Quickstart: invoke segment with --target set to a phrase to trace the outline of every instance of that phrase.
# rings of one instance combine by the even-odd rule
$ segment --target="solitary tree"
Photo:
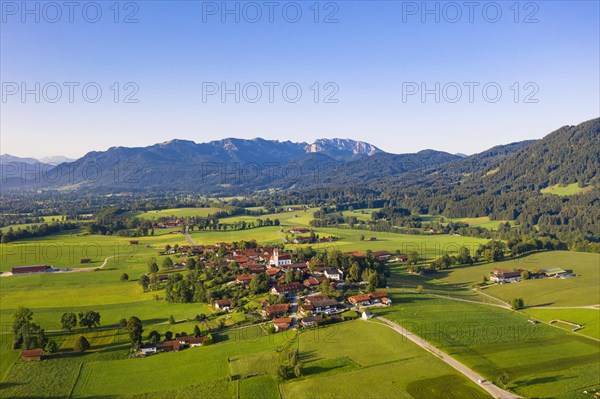
[[[523,298],[514,298],[512,301],[512,309],[517,310],[523,309],[524,307],[524,302]]]
[[[87,327],[90,331],[93,327],[97,327],[100,325],[100,321],[101,317],[99,313],[91,310],[84,313],[82,312],[79,313],[79,325],[82,327]]]
[[[141,343],[142,339],[142,335],[143,329],[142,323],[140,319],[132,315],[129,319],[127,323],[127,330],[129,334],[130,341],[133,347],[137,349]]]
[[[69,312],[71,313],[65,313],[62,315],[61,320],[62,328],[66,330],[71,331],[77,326],[77,317],[75,313]]]
[[[159,268],[155,258],[153,257],[149,259],[148,264],[148,270],[150,273],[154,273],[158,272]]]
[[[146,290],[147,292],[150,282],[150,281],[149,277],[145,274],[139,278],[138,282],[142,287],[145,293]]]
[[[120,319],[119,323],[119,327],[124,329],[125,328],[127,327],[127,320],[125,318],[121,318],[123,319]]]
[[[170,315],[168,320],[171,325],[175,324],[176,322],[175,318],[172,316],[174,315]]]
[[[120,281],[123,282],[127,282],[129,279],[129,277],[127,273],[123,273],[120,278]]]

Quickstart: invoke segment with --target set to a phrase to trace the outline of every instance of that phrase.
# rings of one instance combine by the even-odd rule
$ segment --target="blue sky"
[[[342,137],[370,142],[389,152],[404,153],[429,148],[470,154],[504,143],[540,137],[564,125],[575,124],[598,116],[600,107],[599,1],[483,2],[473,10],[471,23],[467,2],[337,1],[333,2],[274,2],[273,23],[269,19],[267,2],[226,2],[230,11],[238,7],[239,14],[223,14],[223,2],[177,1],[120,2],[118,17],[112,1],[92,3],[78,1],[70,23],[68,8],[61,6],[60,18],[49,3],[31,2],[32,14],[23,13],[22,2],[2,2],[0,68],[2,85],[0,153],[39,157],[59,154],[74,157],[113,146],[143,146],[176,138],[200,142],[229,137],[262,138],[310,142],[321,137]],[[221,98],[222,85],[234,91],[239,81],[239,103],[231,93]],[[96,86],[103,91],[97,102],[92,102]],[[70,103],[68,82],[76,83]],[[91,87],[86,98],[81,89],[86,84]],[[303,94],[293,103],[297,87]],[[137,103],[124,102],[128,93]],[[273,89],[273,102],[269,101],[269,84]],[[208,89],[217,87],[219,92],[207,95]],[[138,22],[123,23],[127,15]],[[96,18],[96,4],[103,15]],[[262,95],[257,97],[256,86],[261,87]],[[23,88],[33,91],[22,97]],[[256,18],[256,6],[263,14]],[[423,98],[422,89],[431,90]],[[287,96],[281,90],[287,84]]]

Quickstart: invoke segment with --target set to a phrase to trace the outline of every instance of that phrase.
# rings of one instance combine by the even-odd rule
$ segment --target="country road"
[[[475,372],[452,357],[436,348],[418,336],[389,320],[380,316],[375,317],[386,324],[386,325],[416,344],[435,355],[489,393],[492,397],[500,399],[518,399],[522,397],[502,389],[491,383]],[[478,381],[485,381],[481,383]]]
[[[188,227],[186,227],[184,234],[184,235],[186,239],[190,245],[196,245],[196,244],[191,237],[188,232]]]

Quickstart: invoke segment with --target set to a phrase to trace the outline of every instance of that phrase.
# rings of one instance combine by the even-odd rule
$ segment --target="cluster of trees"
[[[91,330],[92,328],[100,326],[100,321],[101,317],[100,313],[92,310],[84,312],[80,312],[78,315],[72,312],[68,312],[64,313],[61,317],[61,322],[62,328],[66,330],[71,331],[77,326],[79,319],[79,326]]]
[[[76,222],[68,222],[57,222],[50,224],[45,223],[37,225],[28,226],[24,228],[18,227],[16,230],[11,227],[5,232],[0,231],[0,243],[8,243],[14,241],[28,238],[41,237],[67,230],[77,229],[80,225]]]
[[[13,320],[12,329],[14,336],[13,349],[19,349],[21,348],[26,349],[45,348],[49,341],[43,328],[33,322],[33,313],[30,309],[23,307],[19,307],[13,315]],[[53,343],[51,349],[56,349],[56,343]]]
[[[281,380],[285,380],[293,378],[302,376],[303,366],[302,362],[298,358],[298,350],[294,348],[289,348],[282,351],[279,355],[277,368],[277,372],[278,376]]]

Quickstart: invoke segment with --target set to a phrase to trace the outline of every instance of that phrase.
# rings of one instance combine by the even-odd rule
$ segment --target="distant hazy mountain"
[[[33,158],[25,158],[21,157],[13,156],[9,154],[3,154],[1,155],[0,156],[0,164],[17,163],[33,164],[41,162],[40,161],[40,160]]]
[[[39,161],[43,163],[50,164],[54,164],[56,165],[65,162],[71,162],[75,161],[75,159],[58,155],[60,156],[50,156],[39,158]]]

